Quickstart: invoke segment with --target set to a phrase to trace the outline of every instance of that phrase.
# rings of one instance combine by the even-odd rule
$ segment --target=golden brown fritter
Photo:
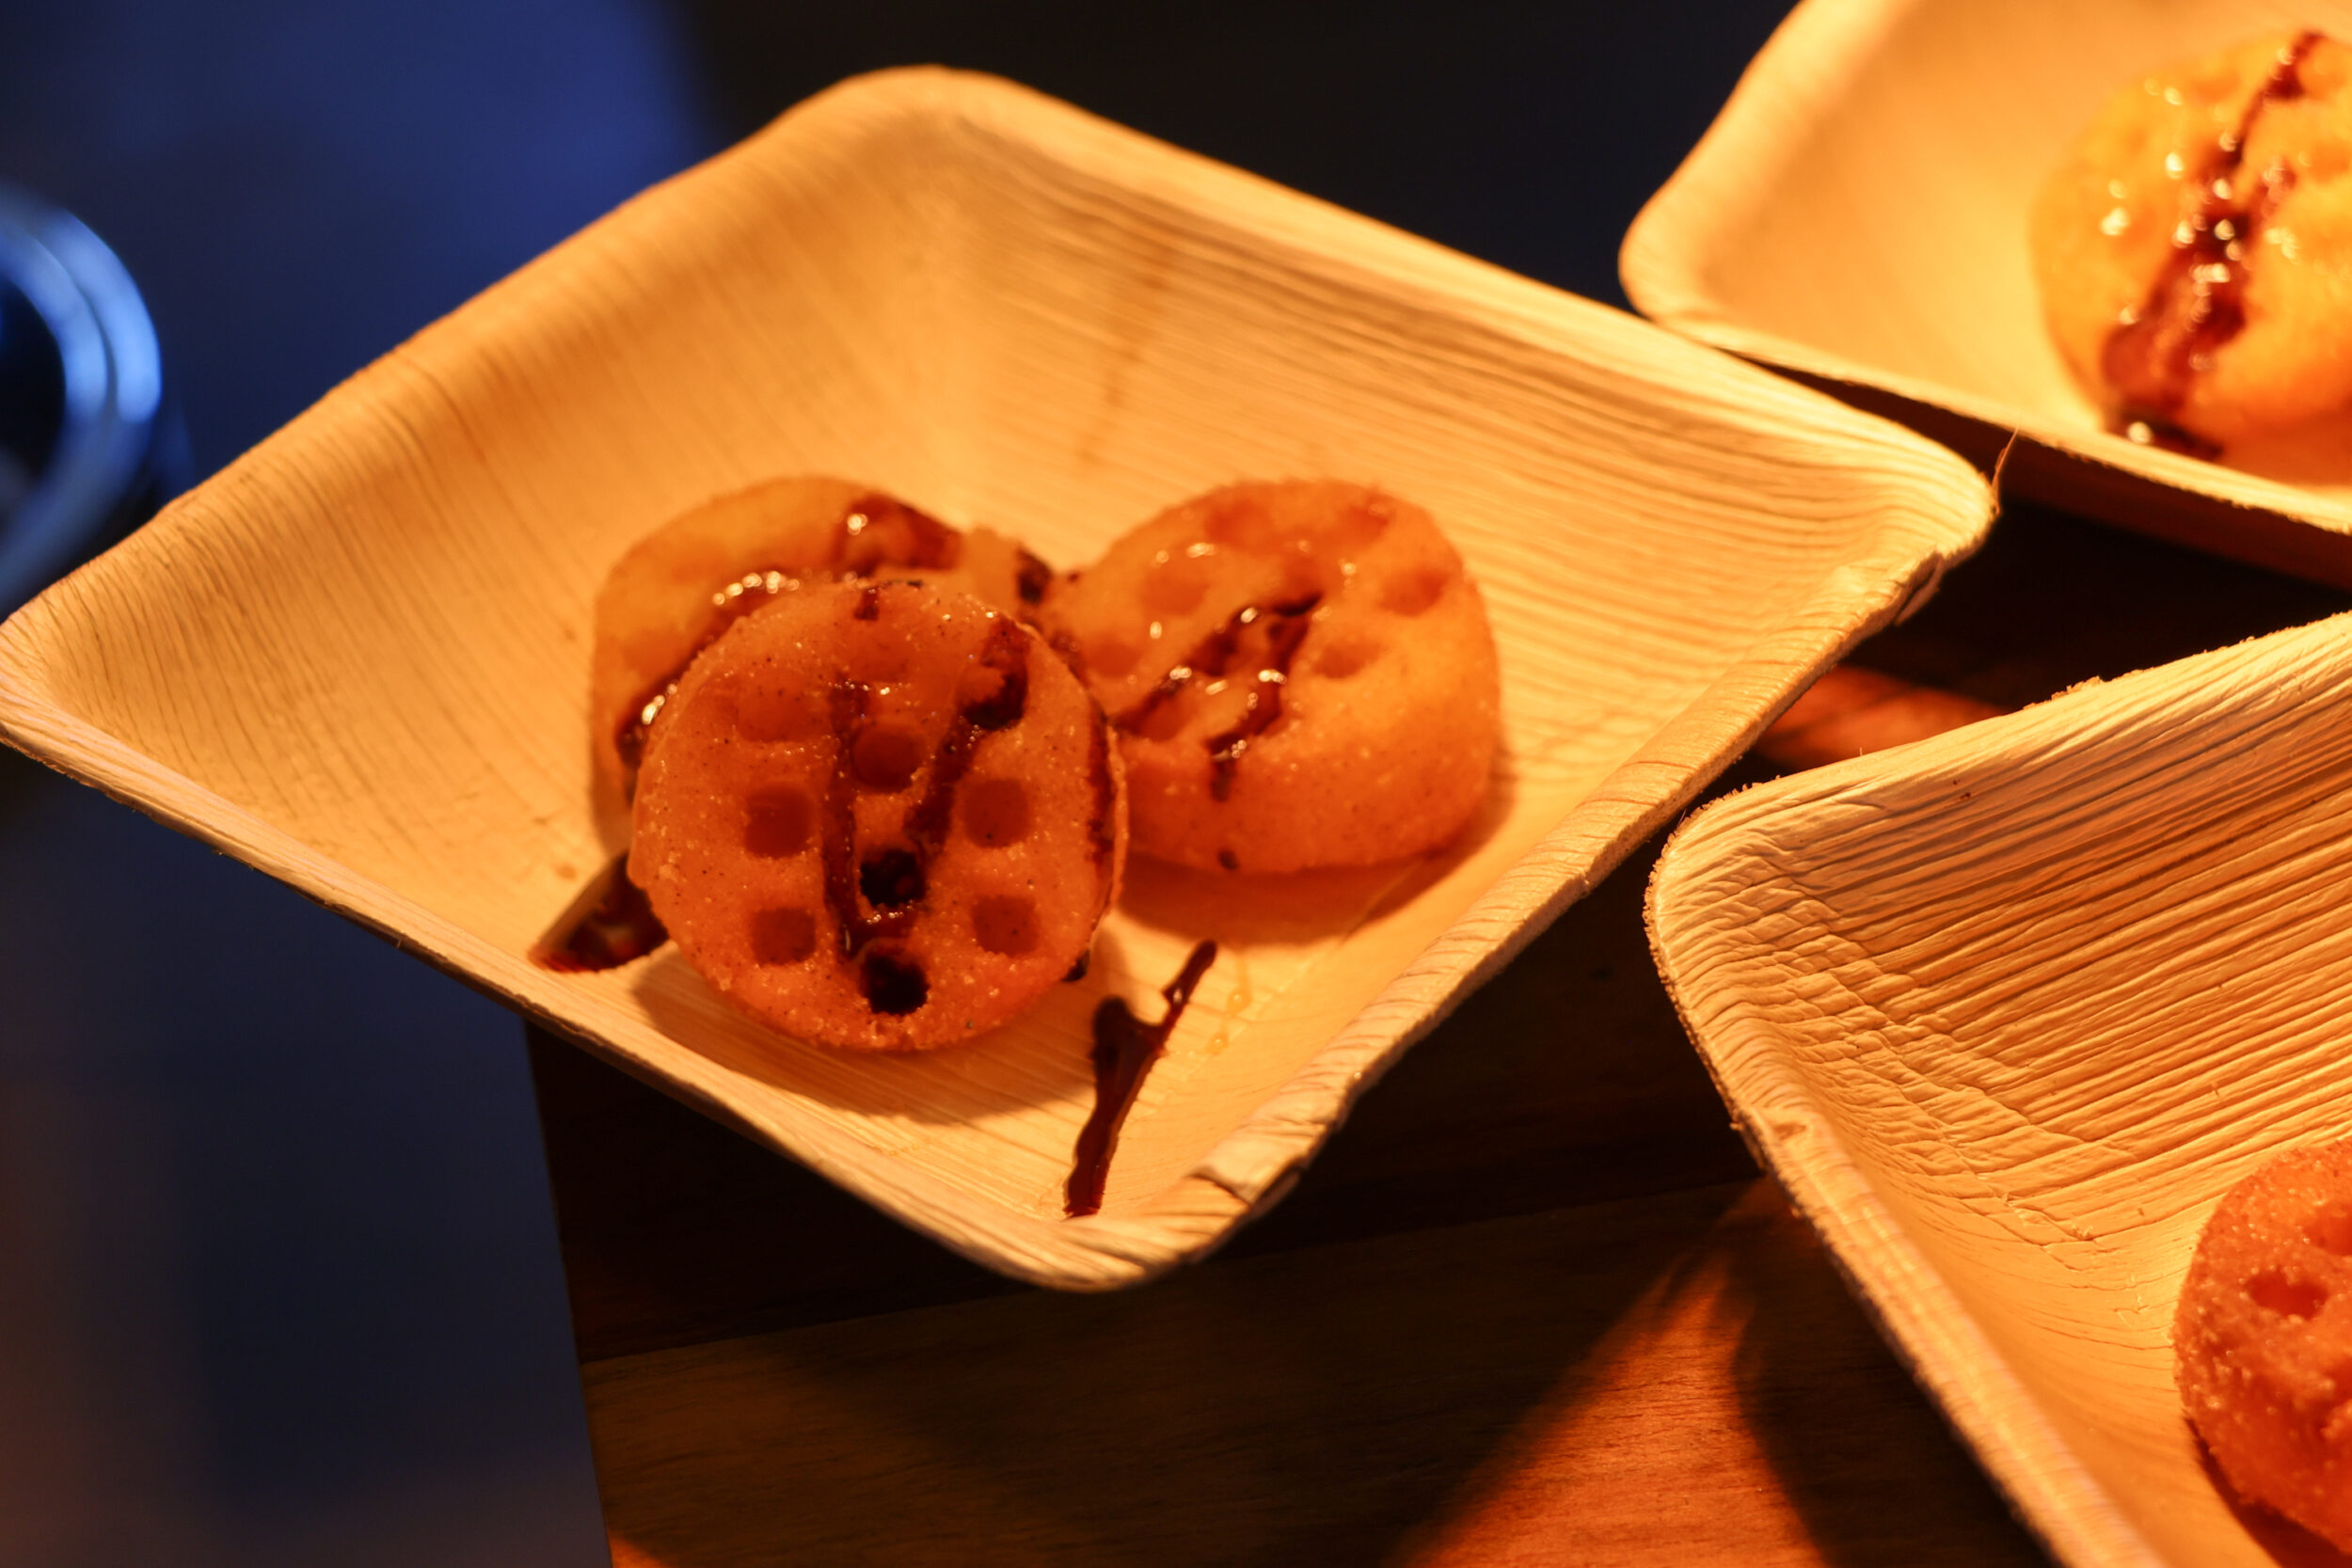
[[[2259,436],[2307,430],[2321,440],[2352,426],[2352,48],[2312,33],[2277,33],[2152,72],[2116,91],[2050,176],[2033,207],[2029,243],[2045,317],[2068,365],[2120,431],[2212,455]]]
[[[2230,1482],[2244,1498],[2268,1507],[2352,1551],[2352,1141],[2295,1149],[2265,1164],[2227,1194],[2199,1241],[2175,1319],[2176,1376],[2185,1411]]]
[[[910,583],[812,583],[743,618],[693,661],[651,735],[637,792],[628,869],[693,968],[744,1012],[785,1033],[850,1048],[914,1049],[958,1042],[1011,1019],[1063,978],[1088,951],[1097,922],[1115,896],[1126,839],[1117,755],[1100,711],[1073,674],[1035,633],[976,599]]]
[[[1501,723],[1498,660],[1482,601],[1455,551],[1425,511],[1371,487],[1332,481],[1234,483],[1174,507],[1119,540],[1099,562],[1055,591],[1044,619],[1121,733],[1137,852],[1193,866],[1273,872],[1372,863],[1436,848],[1459,833],[1487,796]]]
[[[631,548],[615,565],[596,599],[591,700],[596,793],[601,816],[624,815],[650,717],[695,654],[743,614],[807,582],[842,578],[914,578],[980,597],[1002,610],[1025,614],[1048,578],[1042,564],[1009,539],[983,528],[963,533],[872,487],[819,476],[778,479],[711,500],[674,519]]]

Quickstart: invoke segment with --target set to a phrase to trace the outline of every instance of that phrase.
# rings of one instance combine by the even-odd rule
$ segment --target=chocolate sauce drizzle
[[[1091,1058],[1096,1085],[1096,1103],[1075,1145],[1073,1168],[1066,1186],[1066,1212],[1071,1218],[1096,1213],[1102,1206],[1112,1151],[1147,1071],[1161,1054],[1194,991],[1214,962],[1217,949],[1215,941],[1202,941],[1194,947],[1178,975],[1160,991],[1168,1006],[1157,1023],[1143,1024],[1122,998],[1107,997],[1099,1004],[1093,1016]]]
[[[2110,334],[2102,354],[2102,373],[2120,398],[2111,427],[2140,441],[2204,458],[2218,456],[2219,446],[2182,428],[2176,421],[2200,375],[2211,368],[2213,355],[2244,328],[2249,248],[2296,182],[2295,170],[2285,160],[2276,161],[2253,182],[2240,181],[2248,140],[2265,107],[2302,97],[2301,64],[2324,35],[2306,29],[2285,49],[2232,133],[2221,137],[2195,174],[2201,188],[2197,210],[2176,229],[2172,249],[2140,309]]]
[[[529,953],[539,966],[558,973],[588,973],[613,969],[650,953],[669,939],[644,893],[627,875],[627,852],[622,853],[576,898]]]
[[[740,619],[769,603],[789,584],[809,577],[867,577],[890,569],[946,570],[961,561],[963,540],[952,528],[885,494],[869,493],[849,503],[837,522],[824,561],[813,566],[755,570],[715,591],[703,626],[679,665],[645,689],[628,710],[615,734],[616,752],[632,780],[653,723],[693,659]]]
[[[1113,768],[1110,753],[1109,725],[1097,714],[1090,730],[1088,765],[1094,788],[1092,807],[1088,823],[1090,851],[1102,886],[1106,904],[1113,887],[1110,870],[1117,853],[1118,777]]]
[[[1247,696],[1245,711],[1236,724],[1208,739],[1212,764],[1211,794],[1217,800],[1229,800],[1234,772],[1252,739],[1281,718],[1283,690],[1292,665],[1312,624],[1307,619],[1321,599],[1319,594],[1266,607],[1247,605],[1205,636],[1142,697],[1112,721],[1121,731],[1138,731],[1159,708],[1181,694],[1195,679],[1223,679],[1240,648],[1245,633],[1263,626],[1266,646]]]
[[[1053,571],[1049,564],[1032,552],[1024,547],[1018,551],[1016,577],[1016,594],[1024,605],[1034,606],[1041,603],[1053,579]]]
[[[868,1003],[878,1013],[912,1013],[928,1000],[928,980],[919,964],[889,945],[907,937],[920,912],[930,864],[946,843],[952,824],[955,795],[985,735],[1016,724],[1025,712],[1028,687],[1027,637],[1011,622],[999,619],[977,657],[982,689],[967,694],[933,756],[925,793],[903,819],[904,845],[884,847],[860,860],[855,834],[855,744],[870,720],[871,690],[864,682],[838,679],[826,695],[836,756],[824,799],[820,861],[825,899],[835,925],[840,959],[857,966]],[[866,620],[869,602],[879,614],[879,588],[867,588],[855,613]]]
[[[1289,670],[1311,625],[1305,617],[1314,601],[1310,598],[1301,609],[1292,611],[1277,606],[1277,619],[1268,631],[1269,647],[1248,694],[1244,714],[1235,724],[1209,739],[1212,762],[1211,797],[1221,801],[1230,797],[1234,770],[1253,737],[1274,724],[1281,715]]]

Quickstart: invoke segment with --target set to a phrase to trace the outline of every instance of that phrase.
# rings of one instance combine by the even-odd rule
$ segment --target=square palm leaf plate
[[[2168,538],[2342,586],[2352,586],[2352,424],[2215,463],[2136,443],[2104,429],[2099,410],[2070,376],[2045,327],[2027,254],[2027,212],[2042,182],[2108,96],[2151,71],[2263,33],[2313,27],[2352,40],[2352,6],[2342,0],[1804,0],[1759,54],[1701,143],[1641,214],[1622,246],[1620,276],[1639,310],[1677,331],[1837,388],[1989,464],[2014,432],[2023,436],[2004,473],[2008,489]]]
[[[1752,1145],[1817,1227],[1895,1344],[2032,1528],[2076,1568],[2210,1568],[2341,1559],[2288,1526],[2233,1507],[2206,1472],[2174,1386],[2171,1319],[2197,1235],[2224,1190],[2273,1151],[2352,1133],[2352,617],[2341,617],[2072,692],[2015,715],[1759,786],[1698,812],[1670,839],[1650,889],[1652,942],[1683,1019]]]
[[[0,629],[0,728],[14,744],[294,885],[992,1267],[1057,1287],[1119,1286],[1204,1252],[1278,1194],[1384,1065],[1694,793],[1830,660],[1924,594],[1988,526],[1988,492],[1964,463],[1915,436],[1708,350],[984,77],[922,69],[851,81],[618,211],[404,344]],[[1279,879],[1184,875],[1136,863],[1085,980],[967,1047],[907,1055],[838,1052],[775,1036],[732,1013],[670,948],[604,974],[550,974],[528,951],[611,853],[592,816],[587,705],[591,600],[614,560],[660,522],[713,496],[787,473],[831,473],[886,489],[958,525],[993,524],[1068,569],[1167,504],[1237,477],[1330,476],[1375,482],[1434,511],[1484,588],[1502,658],[1504,754],[1486,814],[1443,855],[1364,873]],[[1147,1018],[1196,939],[1222,949],[1126,1123],[1101,1214],[1065,1219],[1062,1190],[1093,1098],[1087,1022],[1104,996],[1127,995]]]

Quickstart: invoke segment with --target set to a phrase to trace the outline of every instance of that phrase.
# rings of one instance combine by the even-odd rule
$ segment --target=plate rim
[[[2043,702],[1948,733],[1770,781],[1701,807],[1677,827],[1661,852],[1645,898],[1645,922],[1655,964],[1677,1013],[1749,1148],[1822,1240],[1831,1259],[1886,1341],[1999,1489],[2021,1522],[2062,1562],[2110,1568],[2176,1568],[2129,1520],[2107,1487],[2092,1475],[1939,1270],[1920,1250],[1857,1160],[1805,1074],[1785,1057],[1770,1024],[1710,977],[1722,942],[1706,930],[1706,894],[1741,864],[1756,863],[1792,816],[1870,787],[1931,779],[1958,765],[2024,764],[2054,744],[2096,745],[2100,721],[2156,711],[2214,666],[2271,668],[2310,645],[2326,650],[2336,671],[2352,670],[2352,610],[2107,680],[2090,682]],[[1787,881],[1775,872],[1745,885]]]

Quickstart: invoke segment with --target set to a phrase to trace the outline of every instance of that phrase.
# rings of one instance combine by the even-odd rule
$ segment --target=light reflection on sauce
[[[1163,707],[1200,681],[1210,695],[1225,689],[1229,670],[1247,637],[1264,642],[1249,685],[1242,717],[1231,727],[1206,739],[1212,761],[1211,797],[1221,801],[1230,798],[1234,771],[1253,738],[1278,721],[1283,711],[1282,693],[1292,665],[1311,626],[1308,618],[1322,599],[1319,594],[1311,594],[1269,606],[1247,605],[1204,636],[1140,698],[1111,718],[1114,726],[1127,733],[1144,733]],[[1160,623],[1153,622],[1151,635],[1160,636]]]
[[[826,560],[808,567],[755,569],[716,589],[688,654],[675,668],[645,689],[625,715],[613,739],[631,788],[652,725],[693,659],[738,621],[805,581],[840,578],[868,578],[892,569],[943,570],[954,567],[962,557],[963,537],[946,525],[897,499],[876,492],[851,500],[834,526]],[[1025,598],[1032,563],[1044,564],[1024,551],[1021,566]]]

